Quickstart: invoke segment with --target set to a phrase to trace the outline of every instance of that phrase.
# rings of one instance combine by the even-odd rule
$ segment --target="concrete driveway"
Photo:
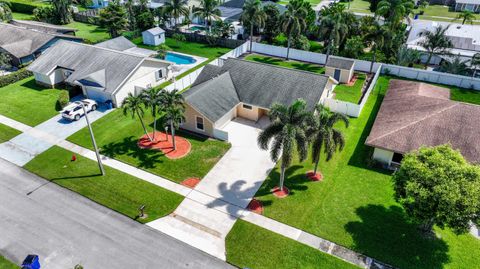
[[[0,158],[0,254],[18,265],[29,254],[34,253],[39,255],[42,268],[55,269],[73,268],[77,263],[87,268],[127,268],[234,268],[228,264],[137,222],[34,175]]]
[[[86,122],[83,116],[79,121],[72,122],[62,118],[60,113],[52,118],[40,124],[4,143],[0,144],[0,157],[20,166],[23,166],[39,154],[45,151],[58,142],[65,139],[86,126]],[[88,113],[89,119],[92,123],[112,111],[113,110],[107,110],[105,106],[101,106],[95,111]]]

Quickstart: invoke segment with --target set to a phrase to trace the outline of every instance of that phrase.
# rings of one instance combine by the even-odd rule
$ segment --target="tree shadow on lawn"
[[[290,192],[289,196],[297,194],[296,192],[306,191],[309,187],[305,183],[311,182],[305,175],[304,173],[297,173],[297,170],[303,169],[305,167],[301,165],[293,165],[287,169],[285,173],[285,179],[284,186],[288,188]],[[272,193],[270,190],[279,185],[280,173],[280,168],[276,167],[272,169],[262,187],[258,191],[255,196],[260,197],[266,196]],[[262,205],[270,205],[272,201],[262,200]]]
[[[323,74],[324,73],[324,69],[322,66],[306,63],[293,63],[290,65],[296,69],[315,73],[319,74]]]
[[[407,220],[404,212],[399,206],[391,206],[387,208],[382,205],[369,205],[357,208],[356,213],[361,219],[360,221],[354,221],[350,222],[345,225],[345,230],[352,235],[354,242],[354,250],[363,253],[379,260],[400,268],[436,269],[441,268],[451,260],[447,254],[448,246],[442,239],[431,239],[423,237],[417,225]]]
[[[50,88],[48,88],[41,86],[34,81],[36,80],[32,77],[31,79],[21,84],[22,87],[37,91],[41,91],[49,89]]]
[[[161,157],[163,157],[164,153],[160,151],[147,149],[142,149],[137,146],[138,138],[133,136],[129,136],[124,138],[121,142],[112,142],[102,146],[100,150],[100,153],[114,159],[117,155],[118,156],[126,155],[134,158],[138,160],[138,167],[149,169],[150,168],[155,168],[157,163],[162,163]]]

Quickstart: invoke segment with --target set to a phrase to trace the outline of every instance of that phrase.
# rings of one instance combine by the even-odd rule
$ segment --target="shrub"
[[[300,50],[304,50],[306,51],[310,50],[310,43],[307,37],[303,35],[300,35],[300,36],[294,39],[293,42],[293,47]]]
[[[60,90],[60,93],[57,100],[57,108],[59,108],[58,110],[62,109],[66,106],[67,106],[70,100],[69,93],[67,90]]]
[[[285,34],[282,33],[280,34],[276,36],[275,36],[273,41],[274,45],[281,46],[286,46],[287,44],[287,36],[286,38]]]
[[[21,80],[29,77],[33,75],[32,72],[29,71],[25,69],[21,69],[13,73],[3,76],[0,77],[0,87],[3,87]]]
[[[46,4],[44,3],[30,1],[24,0],[11,0],[7,1],[1,1],[4,2],[10,3],[10,7],[13,12],[16,12],[29,14],[33,14],[33,10],[39,7],[46,6]]]

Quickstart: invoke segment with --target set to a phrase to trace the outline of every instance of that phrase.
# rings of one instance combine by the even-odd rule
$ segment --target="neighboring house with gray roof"
[[[11,24],[29,29],[36,30],[49,33],[56,34],[72,35],[75,36],[75,32],[78,31],[77,29],[61,26],[47,23],[43,22],[28,20],[11,20],[10,23]]]
[[[17,66],[28,63],[32,61],[48,48],[60,40],[82,41],[82,39],[74,36],[61,34],[54,34],[40,31],[5,23],[0,23],[0,50],[10,55],[13,65]]]
[[[305,100],[309,110],[313,110],[316,104],[320,103],[331,94],[336,81],[328,76],[314,73],[243,60],[229,58],[220,66],[206,65],[189,90],[183,93],[186,105],[185,121],[182,128],[209,136],[216,137],[216,130],[220,130],[226,123],[238,116],[256,122],[263,116],[267,114],[272,104],[277,103],[289,105],[294,101],[301,98]]]
[[[95,46],[114,50],[121,51],[128,53],[135,54],[146,57],[154,56],[158,53],[155,51],[137,47],[135,44],[123,36],[120,36],[97,44],[95,44]]]
[[[354,68],[355,60],[336,56],[329,56],[327,61],[325,65],[325,74],[332,77],[336,80],[341,83],[349,83],[353,76],[354,72]]]
[[[455,11],[471,11],[476,13],[480,13],[480,0],[456,0],[455,3],[454,7]]]
[[[374,148],[373,159],[390,166],[400,164],[404,154],[416,150],[423,146],[435,146],[450,143],[454,149],[459,150],[467,160],[473,163],[480,163],[480,141],[478,137],[480,126],[477,121],[480,116],[480,106],[450,100],[450,89],[413,81],[391,80],[388,89],[369,135],[366,140],[365,144]]]
[[[61,41],[50,48],[27,68],[34,73],[37,83],[49,86],[65,83],[72,86],[81,88],[84,95],[101,102],[111,100],[115,106],[120,106],[129,93],[137,94],[145,89],[157,86],[171,77],[170,67],[171,63],[166,61],[102,47],[66,41]]]

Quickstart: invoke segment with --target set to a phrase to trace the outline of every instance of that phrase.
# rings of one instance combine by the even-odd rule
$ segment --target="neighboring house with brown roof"
[[[473,163],[480,163],[480,125],[477,121],[480,117],[480,106],[450,100],[450,89],[414,81],[391,80],[387,93],[383,101],[371,131],[366,141],[366,145],[374,147],[373,159],[388,165],[399,164],[404,154],[416,150],[422,146],[435,146],[450,143],[454,149],[460,150],[467,160]]]

